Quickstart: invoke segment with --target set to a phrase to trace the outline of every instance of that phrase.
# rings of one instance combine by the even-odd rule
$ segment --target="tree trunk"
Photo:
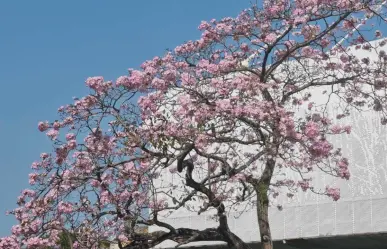
[[[263,172],[262,176],[260,180],[254,184],[255,191],[257,196],[257,213],[258,223],[260,234],[262,249],[273,249],[273,242],[272,242],[270,226],[269,221],[269,201],[268,192],[275,165],[275,161],[272,159],[268,159],[266,162],[265,168]]]
[[[269,200],[267,194],[267,188],[268,187],[263,184],[259,184],[256,189],[257,195],[257,211],[258,223],[261,241],[261,248],[264,249],[273,249],[273,245],[271,235],[269,220],[269,216],[268,212],[269,206]]]

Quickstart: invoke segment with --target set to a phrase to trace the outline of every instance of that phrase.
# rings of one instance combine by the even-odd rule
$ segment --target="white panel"
[[[351,202],[337,202],[336,207],[336,234],[349,234],[353,233],[353,206]]]
[[[324,203],[318,205],[318,235],[321,236],[328,236],[335,235],[336,233],[336,223],[335,208],[335,204],[333,203]]]
[[[279,208],[271,208],[269,211],[269,221],[271,226],[271,230],[272,238],[278,240],[282,240],[284,237],[284,225],[285,219],[284,221],[285,216],[285,212],[283,210],[281,211],[277,209]]]
[[[298,238],[300,235],[300,225],[298,221],[298,207],[293,206],[286,209],[286,211],[284,210],[286,212],[285,217],[285,238],[287,239],[294,238]],[[272,227],[277,226],[277,224],[273,224],[273,222],[271,225]]]
[[[387,199],[382,199],[372,200],[372,216],[373,232],[386,232],[387,230],[387,214],[386,210],[387,204]]]
[[[301,237],[317,237],[318,235],[318,222],[317,224],[318,218],[318,210],[316,205],[310,205],[306,206],[302,206],[300,209],[301,211],[300,215],[301,219],[300,218],[301,226]]]
[[[371,215],[372,211],[371,200],[367,201],[363,200],[365,201],[355,201],[353,202],[354,210],[354,233],[368,233],[373,230],[371,220]]]
[[[232,219],[229,218],[229,221],[234,223],[234,228],[232,231],[242,238],[243,240],[248,241],[259,241],[260,239],[258,230],[259,231],[257,222],[256,213],[254,210],[250,210],[250,211],[242,213],[242,214],[237,216],[237,218],[232,217]]]

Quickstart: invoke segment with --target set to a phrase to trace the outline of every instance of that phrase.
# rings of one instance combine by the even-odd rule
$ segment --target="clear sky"
[[[82,96],[88,92],[84,82],[87,77],[100,75],[112,80],[127,73],[127,68],[136,68],[145,60],[164,53],[166,48],[172,48],[187,40],[200,38],[197,28],[201,20],[237,15],[239,11],[249,6],[251,0],[166,0],[162,1],[126,0],[107,1],[97,0],[77,0],[58,1],[46,0],[32,1],[10,0],[0,2],[0,170],[0,237],[8,234],[14,221],[12,217],[5,215],[5,211],[16,207],[16,199],[22,189],[28,186],[28,177],[31,162],[39,158],[40,153],[51,149],[51,145],[47,137],[36,129],[39,120],[55,120],[57,107],[71,102],[73,96]]]

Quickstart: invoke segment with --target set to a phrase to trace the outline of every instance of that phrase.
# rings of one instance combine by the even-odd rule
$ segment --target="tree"
[[[378,39],[382,36],[374,24],[376,19],[383,20],[384,2],[375,0],[298,0],[294,1],[268,0],[260,7],[254,6],[240,13],[238,17],[201,23],[202,36],[199,40],[187,42],[164,55],[142,63],[140,70],[129,69],[129,76],[121,76],[114,82],[106,81],[101,77],[89,77],[85,83],[91,90],[90,94],[69,105],[59,108],[60,119],[53,122],[40,122],[38,128],[52,140],[55,148],[53,154],[43,153],[39,162],[32,163],[33,172],[28,176],[33,189],[24,190],[18,201],[19,207],[12,212],[20,223],[12,228],[12,236],[1,239],[0,248],[40,248],[54,246],[60,234],[69,232],[74,235],[73,248],[98,248],[100,241],[115,239],[121,248],[149,248],[167,240],[172,240],[181,245],[196,241],[223,241],[233,248],[250,248],[228,228],[226,213],[233,208],[256,207],[260,237],[264,249],[272,248],[268,211],[271,198],[281,194],[291,195],[299,189],[329,196],[336,200],[341,196],[339,190],[330,186],[320,189],[313,186],[313,172],[318,171],[347,180],[350,176],[348,159],[331,142],[332,138],[350,132],[351,126],[342,122],[355,111],[365,112],[371,109],[380,113],[382,123],[386,123],[386,54],[381,48],[386,42],[369,43],[373,32]],[[174,227],[162,220],[162,216],[183,208],[199,212],[214,212],[218,221],[218,227],[201,230]],[[357,58],[347,49],[351,44],[355,49],[380,51],[377,59]],[[185,181],[162,186],[159,176],[168,172],[180,177]],[[137,224],[159,227],[168,230],[145,234],[134,232]],[[298,180],[287,177],[290,169],[298,173]],[[151,217],[144,217],[144,208],[149,208]]]

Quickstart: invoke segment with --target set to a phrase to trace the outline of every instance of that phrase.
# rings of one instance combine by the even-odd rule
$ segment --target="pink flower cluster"
[[[103,77],[99,76],[95,77],[89,77],[86,81],[86,85],[92,89],[96,91],[96,93],[101,94],[102,94],[108,91],[108,89],[112,86],[112,82],[105,82]]]

